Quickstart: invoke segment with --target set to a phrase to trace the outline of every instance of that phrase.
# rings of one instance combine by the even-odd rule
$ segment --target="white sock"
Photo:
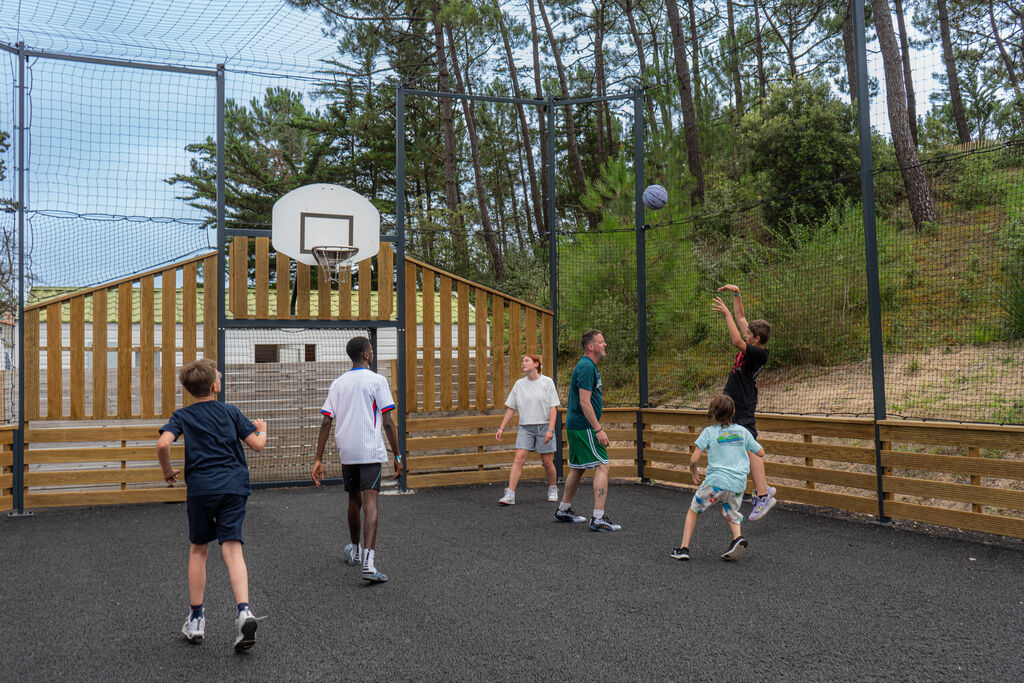
[[[569,509],[570,508],[570,504],[565,502],[561,502],[559,505],[559,511],[564,511]]]
[[[604,514],[604,510],[602,509],[594,509],[593,514],[594,519],[599,519],[603,518]]]
[[[358,564],[362,562],[362,548],[361,543],[356,544],[355,551],[355,558]]]
[[[363,572],[371,572],[375,571],[374,562],[374,554],[375,554],[373,549],[365,549],[363,553]]]

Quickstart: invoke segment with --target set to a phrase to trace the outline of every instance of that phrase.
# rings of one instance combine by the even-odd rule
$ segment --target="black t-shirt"
[[[746,350],[738,352],[735,358],[734,365],[729,375],[723,392],[734,400],[736,411],[734,420],[738,423],[745,421],[753,420],[758,400],[758,390],[756,386],[756,380],[768,358],[768,353],[766,349],[747,343]]]
[[[174,411],[167,424],[160,428],[160,432],[171,432],[176,438],[185,435],[185,461],[184,470],[188,496],[219,494],[250,495],[250,476],[241,441],[257,429],[235,406],[215,400],[198,402]]]

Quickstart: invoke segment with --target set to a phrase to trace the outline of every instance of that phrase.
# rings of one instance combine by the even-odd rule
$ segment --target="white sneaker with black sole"
[[[236,621],[236,637],[234,645],[235,652],[242,652],[251,648],[255,642],[255,634],[258,624],[258,620],[248,608],[238,613]]]
[[[736,561],[747,547],[748,543],[746,539],[741,536],[733,539],[727,551],[721,555],[721,559],[728,561]]]

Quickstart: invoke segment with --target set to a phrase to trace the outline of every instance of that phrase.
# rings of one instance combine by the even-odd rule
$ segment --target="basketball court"
[[[736,564],[718,560],[728,536],[725,523],[712,514],[698,526],[690,563],[673,561],[667,554],[679,541],[688,493],[662,487],[617,483],[610,493],[609,514],[625,528],[618,534],[596,534],[579,525],[553,523],[541,483],[523,483],[514,508],[498,508],[501,485],[441,488],[382,498],[378,565],[392,577],[387,584],[368,585],[343,560],[345,495],[340,488],[260,490],[250,499],[246,549],[254,611],[267,617],[258,630],[256,647],[243,656],[232,651],[234,605],[218,550],[210,552],[206,642],[190,646],[178,633],[188,609],[184,573],[187,551],[184,505],[162,504],[44,511],[30,520],[0,518],[3,621],[0,625],[8,680],[327,680],[707,680],[728,677],[739,680],[1012,679],[1019,677],[1024,551],[1018,541],[983,542],[841,519],[782,505],[761,521],[744,525],[751,548]],[[583,511],[590,500],[584,488],[576,505]]]

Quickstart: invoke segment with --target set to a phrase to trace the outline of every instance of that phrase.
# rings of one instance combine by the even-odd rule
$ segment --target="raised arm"
[[[252,449],[257,452],[261,451],[265,446],[267,441],[266,422],[261,419],[257,419],[252,422],[257,429],[244,438],[244,443]]]
[[[733,318],[732,314],[720,297],[716,297],[713,301],[712,307],[724,316],[728,330],[731,343],[741,351],[746,351],[746,343],[744,337]]]
[[[718,289],[719,292],[724,291],[728,291],[732,294],[733,300],[733,310],[735,321],[741,336],[745,340],[749,327],[745,315],[741,294],[738,286],[730,284],[726,284]]]

